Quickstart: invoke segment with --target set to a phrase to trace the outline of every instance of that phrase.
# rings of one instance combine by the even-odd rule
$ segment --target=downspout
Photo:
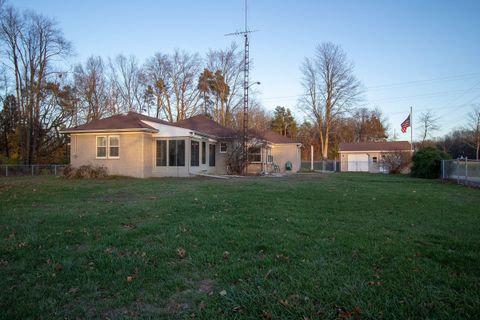
[[[191,170],[190,172],[191,166],[191,143],[192,141],[190,136],[190,140],[188,140],[186,139],[185,153],[186,152],[185,156],[185,160],[187,163],[186,162],[188,176],[191,177]],[[189,147],[189,152],[187,152],[187,144]],[[187,154],[189,155],[188,160],[190,161],[187,161]],[[199,148],[200,150],[200,145]]]

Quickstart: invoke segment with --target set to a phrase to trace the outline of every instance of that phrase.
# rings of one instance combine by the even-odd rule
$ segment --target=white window
[[[227,143],[220,143],[220,153],[226,153],[227,151]]]
[[[106,158],[107,156],[107,137],[105,136],[100,136],[96,137],[96,157],[99,158]]]
[[[262,157],[261,156],[261,148],[259,147],[250,147],[248,150],[248,161],[251,162],[255,163],[256,162],[261,162]]]
[[[105,159],[109,158],[114,159],[119,159],[120,140],[120,136],[96,136],[96,158],[101,159]]]
[[[119,158],[120,140],[119,136],[109,136],[109,153],[108,157],[111,158]]]

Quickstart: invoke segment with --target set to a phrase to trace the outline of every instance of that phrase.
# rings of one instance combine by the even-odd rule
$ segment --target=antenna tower
[[[235,36],[240,35],[244,37],[244,69],[243,67],[244,76],[243,91],[244,89],[243,104],[243,160],[245,165],[243,169],[245,175],[247,170],[246,165],[248,158],[248,121],[249,86],[250,88],[249,79],[249,43],[248,34],[257,31],[248,29],[247,13],[247,0],[245,0],[245,20],[244,31],[239,31],[232,33],[226,34],[226,36]]]

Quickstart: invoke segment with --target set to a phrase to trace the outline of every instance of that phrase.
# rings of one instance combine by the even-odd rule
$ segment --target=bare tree
[[[85,66],[78,64],[74,70],[74,80],[75,94],[78,101],[78,105],[77,116],[81,117],[81,122],[88,122],[99,119],[110,114],[113,108],[111,101],[108,81],[106,75],[105,65],[102,58],[92,56],[87,59]]]
[[[118,113],[130,111],[143,112],[146,106],[145,92],[142,69],[140,67],[135,56],[129,56],[128,58],[123,55],[118,55],[113,62],[111,59],[109,63],[110,69],[110,78],[115,94],[118,94],[117,104],[114,109],[114,113]]]
[[[421,129],[422,135],[422,140],[421,144],[423,145],[424,144],[426,139],[432,135],[432,133],[439,130],[438,119],[433,113],[431,110],[428,111],[420,114],[419,118],[418,123]]]
[[[305,113],[316,123],[318,129],[323,158],[327,158],[332,124],[336,119],[349,110],[359,101],[362,92],[360,83],[353,73],[354,69],[353,64],[347,61],[346,54],[339,45],[328,42],[317,46],[314,57],[305,59],[301,69],[303,75],[302,86],[305,91],[305,95],[300,101],[300,105]]]
[[[261,132],[270,129],[272,120],[271,114],[252,96],[249,103],[248,121],[249,125],[249,129],[255,132]],[[232,124],[232,128],[233,128],[239,131],[243,131],[243,110],[239,110],[233,115]]]
[[[207,53],[207,69],[214,71],[218,71],[223,78],[223,81],[228,89],[228,95],[223,94],[225,100],[220,109],[221,116],[219,121],[222,125],[231,126],[232,124],[233,116],[243,104],[242,78],[243,64],[243,55],[236,44],[232,43],[229,47],[223,50],[212,50]]]
[[[476,158],[476,160],[479,160],[480,154],[480,106],[478,105],[474,106],[472,111],[469,115],[469,125],[471,133],[471,138],[469,143],[468,144],[474,148],[475,148],[476,154],[475,152]]]
[[[144,67],[145,71],[145,82],[147,86],[147,94],[151,97],[150,101],[155,105],[156,113],[156,117],[163,118],[170,122],[174,122],[182,120],[198,113],[198,109],[200,105],[200,92],[197,87],[198,80],[201,70],[202,63],[198,54],[190,54],[176,50],[173,55],[169,55],[158,53],[148,60]]]
[[[0,41],[3,48],[2,53],[5,58],[2,62],[7,65],[13,83],[12,92],[14,92],[21,121],[19,129],[21,133],[22,159],[25,163],[30,164],[36,161],[38,152],[43,143],[40,138],[46,128],[42,128],[42,122],[51,119],[51,112],[65,112],[61,105],[52,106],[45,101],[50,97],[45,92],[49,84],[57,81],[61,73],[54,64],[71,54],[71,44],[65,38],[55,22],[50,19],[32,12],[21,14],[11,7],[2,8],[0,19]]]

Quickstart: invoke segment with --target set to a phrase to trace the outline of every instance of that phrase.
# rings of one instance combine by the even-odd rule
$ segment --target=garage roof
[[[411,144],[407,141],[383,141],[381,142],[375,142],[353,143],[340,143],[339,148],[339,152],[368,151],[411,151]]]

